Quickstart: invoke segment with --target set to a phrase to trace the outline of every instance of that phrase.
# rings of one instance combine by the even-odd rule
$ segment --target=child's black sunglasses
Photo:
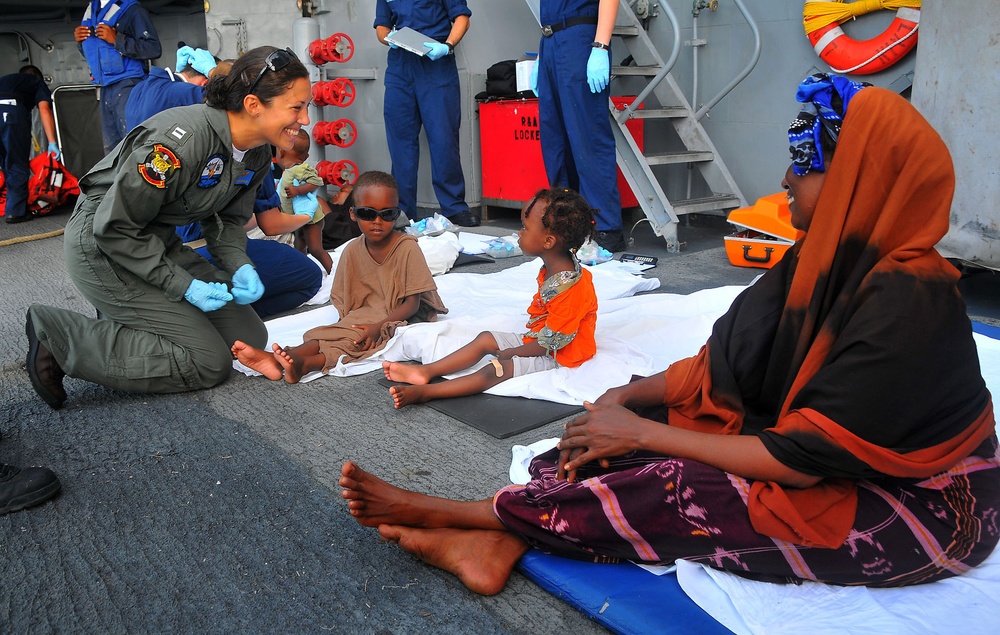
[[[247,94],[252,94],[255,88],[267,70],[271,70],[273,72],[277,72],[283,69],[290,64],[293,59],[297,59],[297,57],[289,47],[284,49],[278,49],[272,52],[266,57],[263,65],[260,71],[250,86]]]
[[[385,221],[390,222],[395,221],[401,213],[401,209],[397,207],[391,207],[379,210],[369,207],[356,207],[352,208],[357,219],[368,222],[373,221],[378,217]]]

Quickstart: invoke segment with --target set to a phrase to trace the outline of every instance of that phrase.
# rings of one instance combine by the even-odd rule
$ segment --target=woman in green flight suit
[[[44,305],[30,306],[25,324],[29,343],[27,367],[34,390],[53,408],[61,407],[66,398],[62,377],[68,375],[126,391],[170,393],[213,387],[224,381],[232,371],[230,347],[236,339],[264,346],[267,330],[249,305],[263,294],[263,287],[245,250],[246,238],[243,227],[252,214],[254,196],[260,182],[269,175],[272,145],[290,150],[300,128],[309,123],[307,108],[311,95],[307,70],[291,51],[259,46],[239,58],[228,75],[215,78],[206,86],[206,104],[169,109],[138,126],[80,181],[82,195],[66,228],[65,245],[68,273],[82,295],[96,307],[104,320]],[[200,221],[215,266],[182,244],[174,227]]]

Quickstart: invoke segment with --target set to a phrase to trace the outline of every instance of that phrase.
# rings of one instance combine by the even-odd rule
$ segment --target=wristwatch
[[[593,47],[591,48],[598,48],[603,50],[610,51],[610,46],[607,44],[602,43],[598,41],[594,41],[591,46]]]
[[[445,41],[444,44],[448,47],[449,51],[449,54],[454,54],[455,46],[449,41]]]

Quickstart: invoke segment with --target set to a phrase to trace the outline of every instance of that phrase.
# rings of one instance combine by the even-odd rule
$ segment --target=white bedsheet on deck
[[[842,587],[806,582],[799,586],[781,585],[752,581],[687,562],[678,562],[677,571],[679,584],[690,597],[717,620],[739,635],[748,634],[771,635],[781,634],[840,635],[844,633],[899,634],[923,634],[958,633],[962,635],[993,635],[1000,631],[1000,548],[983,563],[964,575],[928,584],[898,589],[872,589],[861,587]],[[983,376],[992,394],[1000,396],[1000,341],[975,333]]]

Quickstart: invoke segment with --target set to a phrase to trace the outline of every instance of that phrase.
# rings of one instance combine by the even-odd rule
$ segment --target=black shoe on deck
[[[596,241],[599,246],[610,252],[617,252],[624,251],[627,245],[621,230],[609,230],[607,231],[598,231]]]
[[[456,225],[464,227],[478,227],[481,221],[479,217],[468,210],[465,210],[447,218],[451,222]]]
[[[43,467],[30,467],[22,469],[12,466],[0,463],[0,515],[16,511],[42,503],[55,495],[60,490],[60,482],[52,471]]]

